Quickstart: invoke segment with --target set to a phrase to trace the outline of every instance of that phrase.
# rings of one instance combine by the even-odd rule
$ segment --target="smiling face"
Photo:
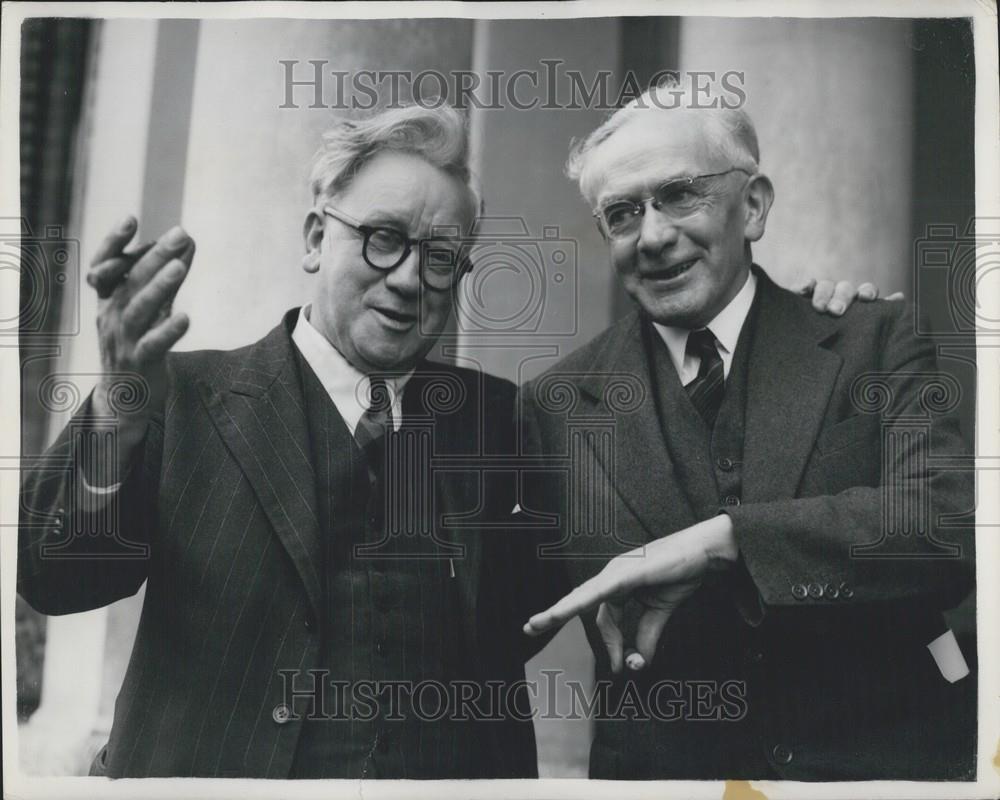
[[[447,323],[453,301],[453,291],[431,291],[421,287],[419,269],[420,247],[414,247],[404,262],[390,271],[380,271],[368,265],[362,256],[363,234],[343,222],[322,214],[322,198],[317,209],[310,210],[305,227],[307,271],[318,271],[309,323],[325,336],[351,364],[363,372],[410,369],[428,352]],[[330,205],[368,226],[392,227],[411,239],[425,239],[444,226],[468,232],[474,213],[471,193],[462,181],[415,155],[387,150],[367,161],[346,189],[328,200]]]
[[[761,238],[771,200],[771,184],[763,175],[747,179],[746,173],[735,171],[705,181],[702,194],[692,214],[673,220],[647,203],[638,229],[632,236],[610,240],[611,260],[628,294],[651,319],[662,324],[693,329],[706,325],[734,298],[747,279],[750,263],[747,243]],[[651,196],[658,186],[671,179],[725,172],[733,167],[717,148],[710,147],[709,134],[696,112],[651,112],[638,114],[591,151],[583,176],[589,200],[596,209],[622,197],[638,201]]]

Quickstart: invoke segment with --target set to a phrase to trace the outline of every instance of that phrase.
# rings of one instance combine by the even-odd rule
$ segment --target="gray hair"
[[[481,194],[469,168],[469,138],[467,121],[457,110],[445,104],[429,107],[417,103],[380,111],[364,119],[343,119],[323,133],[323,143],[314,157],[310,174],[310,186],[315,201],[322,197],[331,198],[347,188],[364,165],[380,152],[393,151],[414,154],[463,182],[470,189],[476,213],[481,213],[482,202]]]
[[[666,114],[697,114],[708,136],[710,147],[733,167],[737,167],[753,173],[758,170],[760,156],[757,135],[752,121],[747,113],[740,108],[728,108],[724,104],[711,108],[699,105],[690,79],[681,80],[669,75],[666,80],[651,88],[625,106],[614,111],[601,125],[582,140],[573,140],[565,172],[569,178],[578,182],[581,193],[590,200],[592,190],[586,169],[591,152],[639,114],[659,113]]]

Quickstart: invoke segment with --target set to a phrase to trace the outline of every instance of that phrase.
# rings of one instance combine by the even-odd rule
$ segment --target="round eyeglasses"
[[[468,248],[461,242],[442,238],[412,239],[395,228],[363,224],[349,215],[331,206],[324,206],[323,213],[354,229],[363,235],[362,256],[368,265],[380,271],[387,272],[397,267],[407,259],[414,247],[418,248],[420,277],[424,286],[435,291],[451,290],[472,267],[472,262],[464,251]]]
[[[622,199],[612,200],[593,213],[601,233],[611,239],[622,239],[631,237],[639,231],[647,202],[652,201],[653,208],[670,219],[681,220],[691,216],[703,207],[713,179],[735,172],[741,172],[749,176],[753,174],[742,168],[734,167],[726,171],[672,179],[660,184],[650,196],[640,200]]]

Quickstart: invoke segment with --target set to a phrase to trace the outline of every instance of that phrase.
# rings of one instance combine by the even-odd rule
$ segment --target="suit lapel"
[[[659,538],[695,521],[689,501],[683,490],[665,439],[656,405],[656,389],[645,349],[643,326],[638,315],[634,314],[620,323],[616,333],[596,357],[588,374],[580,381],[582,416],[592,415],[597,419],[611,415],[614,422],[614,462],[613,469],[596,449],[590,449],[613,481],[617,493],[641,523],[648,539]],[[621,387],[623,381],[633,384],[642,400],[625,408],[616,407],[617,387]],[[643,542],[622,543],[635,546]]]
[[[321,584],[319,570],[321,555],[314,472],[309,455],[310,449],[304,403],[290,336],[290,327],[295,318],[292,311],[282,323],[253,346],[228,387],[215,387],[202,382],[199,387],[214,425],[253,488],[262,508],[300,575],[317,617],[322,609]]]
[[[755,269],[758,279],[761,304],[749,362],[745,425],[743,499],[747,502],[760,502],[794,496],[823,418],[836,379],[842,364],[841,358],[821,344],[837,331],[837,320],[817,313],[795,296],[773,284],[761,270]]]

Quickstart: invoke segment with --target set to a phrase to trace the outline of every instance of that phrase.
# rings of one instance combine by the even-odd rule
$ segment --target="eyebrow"
[[[598,207],[603,207],[611,203],[623,200],[630,200],[641,194],[646,194],[650,189],[635,192],[630,194],[622,192],[615,192],[603,198],[599,197],[597,202]],[[679,174],[674,176],[655,180],[650,184],[653,190],[665,184],[685,179],[693,176],[686,174]]]
[[[460,234],[456,236],[437,234],[432,233],[428,236],[413,236],[401,217],[392,212],[375,210],[366,219],[362,219],[360,223],[373,227],[386,227],[391,228],[410,239],[415,239],[421,241],[431,241],[462,242],[469,238]],[[461,226],[451,225],[436,226],[455,229],[461,230]]]
[[[672,177],[659,180],[652,184],[655,189],[667,184],[693,179],[700,177],[716,177],[713,175],[707,176],[703,176],[687,174],[680,174]],[[616,193],[598,202],[598,208],[604,208],[611,204],[621,201],[631,201],[636,195],[631,195]]]

